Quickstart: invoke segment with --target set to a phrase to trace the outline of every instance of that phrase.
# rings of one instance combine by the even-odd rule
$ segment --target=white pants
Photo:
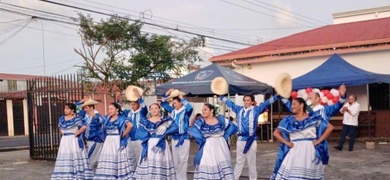
[[[257,147],[257,143],[255,140],[252,144],[250,148],[246,154],[243,153],[243,151],[245,147],[246,141],[244,141],[238,140],[236,144],[237,149],[236,163],[234,171],[235,180],[237,180],[239,179],[242,172],[244,166],[245,160],[247,160],[249,169],[249,179],[252,180],[256,180],[257,178],[256,156]]]
[[[97,167],[97,165],[100,155],[103,145],[103,143],[96,143],[96,146],[91,155],[89,159],[91,167],[92,168],[93,168]],[[95,143],[94,141],[87,141],[87,154],[89,154],[89,150],[90,151],[92,147]]]
[[[142,149],[142,141],[139,140],[133,141],[130,140],[129,146],[131,147],[129,148],[132,148],[134,155],[134,170],[135,170],[137,165],[139,161],[140,156]]]
[[[181,146],[177,147],[175,147],[178,141],[179,140],[176,140],[172,139],[172,152],[173,158],[176,174],[177,179],[180,180],[187,180],[187,176],[188,162],[190,146],[190,141],[188,140],[184,140],[184,142]]]

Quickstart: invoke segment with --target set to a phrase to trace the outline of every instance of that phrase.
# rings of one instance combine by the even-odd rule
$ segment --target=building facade
[[[336,53],[352,65],[371,72],[385,74],[390,74],[390,66],[388,66],[388,60],[390,57],[390,29],[390,7],[377,8],[348,12],[337,13],[333,15],[335,24],[325,26],[292,35],[261,44],[211,58],[209,61],[233,68],[237,71],[245,75],[270,85],[274,85],[276,78],[280,73],[287,72],[294,78],[303,75],[324,63],[330,56]],[[374,84],[366,85],[348,87],[348,94],[356,94],[362,111],[372,110],[377,112],[376,119],[378,123],[382,120],[389,120],[390,112],[390,88],[389,84],[379,82]],[[375,136],[390,136],[390,133],[380,133]]]
[[[38,77],[39,76],[24,75],[12,74],[8,74],[0,73],[0,136],[8,136],[27,135],[29,134],[28,123],[28,110],[26,92],[27,85],[25,80],[29,79]]]

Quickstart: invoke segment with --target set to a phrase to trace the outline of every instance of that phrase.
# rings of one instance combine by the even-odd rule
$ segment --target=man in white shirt
[[[342,150],[347,134],[349,134],[350,139],[349,144],[349,151],[353,151],[356,133],[356,129],[358,125],[358,118],[360,110],[360,106],[357,102],[356,103],[357,99],[356,95],[350,95],[348,98],[348,103],[346,103],[340,111],[344,115],[343,120],[343,124],[341,137],[338,146],[335,146],[335,149]]]

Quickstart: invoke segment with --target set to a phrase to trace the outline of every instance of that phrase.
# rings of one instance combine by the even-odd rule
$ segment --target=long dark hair
[[[121,105],[117,103],[110,103],[110,105],[113,105],[117,110],[118,114],[122,114],[122,112]]]
[[[207,103],[203,105],[205,106],[211,110],[213,110],[213,116],[217,115],[216,114],[216,110],[215,106],[211,105],[213,104],[211,104]]]
[[[299,97],[296,98],[292,100],[296,100],[299,104],[303,104],[303,111],[305,114],[308,109],[308,107],[305,100],[303,98]]]

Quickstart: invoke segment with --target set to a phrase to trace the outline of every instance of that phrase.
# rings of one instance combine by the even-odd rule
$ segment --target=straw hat
[[[292,81],[291,76],[287,73],[282,73],[281,75],[280,73],[276,79],[275,83],[275,87],[274,87],[277,93],[281,96],[285,98],[289,98],[291,94],[292,88]]]
[[[229,86],[226,80],[222,77],[217,77],[213,79],[211,83],[211,91],[215,94],[219,95],[223,95],[228,93],[228,88]]]
[[[84,102],[81,106],[82,107],[88,106],[91,105],[95,105],[99,103],[99,102],[96,101],[91,99],[88,99],[88,100]]]
[[[178,97],[179,96],[181,92],[179,90],[175,89],[176,90],[171,91],[168,97],[168,99],[171,98]]]
[[[137,101],[139,97],[137,97],[134,93],[134,89],[137,89],[139,93],[139,95],[141,95],[142,97],[143,92],[144,92],[142,88],[135,86],[131,85],[127,87],[125,93],[125,97],[126,95],[127,100],[132,101]]]

